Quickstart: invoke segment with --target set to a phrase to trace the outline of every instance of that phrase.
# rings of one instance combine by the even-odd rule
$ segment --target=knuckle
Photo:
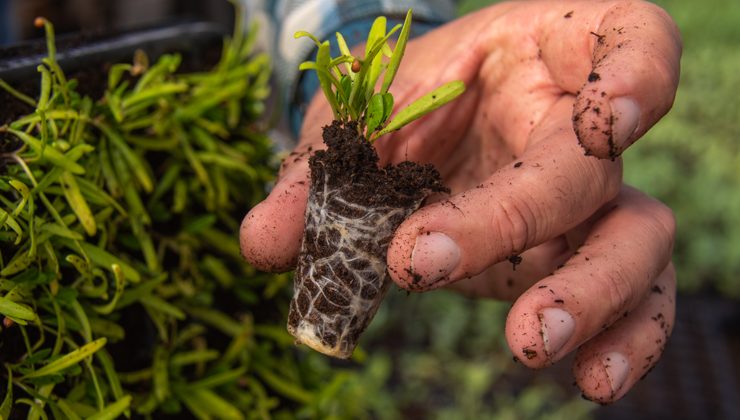
[[[633,307],[633,304],[636,299],[636,287],[626,270],[620,267],[602,273],[602,287],[612,310],[610,312],[616,317],[621,317],[626,315],[628,309]]]
[[[537,223],[539,212],[532,200],[525,200],[519,197],[513,197],[509,196],[498,200],[493,208],[489,231],[493,234],[494,248],[498,250],[495,255],[501,259],[522,252],[532,245],[535,240],[538,228]]]

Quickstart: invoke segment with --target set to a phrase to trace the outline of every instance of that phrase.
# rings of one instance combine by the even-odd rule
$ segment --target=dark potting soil
[[[379,157],[373,147],[357,130],[357,125],[353,122],[345,125],[335,120],[331,125],[324,127],[323,140],[329,149],[317,151],[309,160],[311,170],[312,182],[316,181],[318,166],[320,165],[328,176],[327,183],[328,187],[338,187],[350,184],[354,186],[345,197],[348,201],[373,207],[387,205],[395,207],[408,206],[427,196],[430,192],[450,192],[442,183],[439,172],[430,164],[423,164],[407,161],[394,165],[389,165],[382,168],[378,166]]]

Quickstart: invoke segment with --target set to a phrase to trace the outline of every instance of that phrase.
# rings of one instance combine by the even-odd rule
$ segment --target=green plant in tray
[[[225,42],[220,60],[210,71],[180,72],[181,55],[166,54],[151,63],[144,53],[137,52],[132,63],[112,63],[94,98],[80,94],[75,73],[66,75],[57,61],[52,23],[40,18],[36,23],[46,29],[48,54],[39,65],[40,87],[36,93],[22,92],[0,80],[0,89],[25,111],[0,126],[0,311],[3,326],[0,332],[0,376],[6,381],[0,392],[0,418],[109,418],[136,413],[147,417],[188,411],[198,418],[271,418],[322,417],[321,401],[331,400],[340,388],[320,389],[336,375],[311,356],[296,358],[290,337],[277,325],[287,307],[286,276],[261,274],[243,262],[236,236],[242,211],[262,199],[274,171],[272,147],[259,120],[269,91],[270,57],[253,52],[255,32],[244,32],[238,12],[234,35]]]

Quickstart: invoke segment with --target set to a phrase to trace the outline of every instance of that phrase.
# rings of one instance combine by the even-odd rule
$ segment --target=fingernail
[[[622,150],[631,144],[630,138],[638,128],[640,113],[640,108],[638,104],[634,99],[627,97],[619,97],[611,100],[610,103],[612,114],[612,137],[616,146]]]
[[[629,373],[629,363],[626,357],[622,354],[618,352],[611,352],[604,355],[602,359],[612,391],[615,395],[622,387]]]
[[[569,313],[559,308],[546,308],[540,312],[541,331],[544,343],[545,351],[548,356],[553,356],[562,348],[571,337],[575,328],[575,321]]]
[[[433,232],[427,232],[418,236],[411,257],[411,268],[415,278],[420,282],[426,285],[430,285],[447,276],[456,268],[459,263],[460,257],[460,250],[457,244],[449,237],[443,233]]]

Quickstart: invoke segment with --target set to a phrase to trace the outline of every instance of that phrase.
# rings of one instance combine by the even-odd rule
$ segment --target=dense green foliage
[[[48,55],[38,67],[41,81],[38,95],[28,96],[2,82],[2,86],[34,111],[0,127],[2,170],[0,177],[0,308],[4,325],[0,334],[3,385],[0,417],[112,418],[129,413],[158,416],[188,411],[199,418],[318,418],[333,412],[353,413],[341,406],[352,399],[335,397],[351,376],[342,369],[331,369],[318,355],[297,353],[284,327],[288,276],[259,274],[241,259],[237,235],[242,212],[263,198],[276,166],[265,126],[258,120],[269,92],[270,57],[252,52],[253,35],[245,36],[239,15],[234,37],[225,43],[221,59],[212,70],[200,73],[179,73],[180,55],[164,55],[152,63],[139,51],[131,64],[112,64],[100,99],[78,94],[78,82],[64,73],[56,61],[53,27],[41,18],[36,22],[47,29]]]

